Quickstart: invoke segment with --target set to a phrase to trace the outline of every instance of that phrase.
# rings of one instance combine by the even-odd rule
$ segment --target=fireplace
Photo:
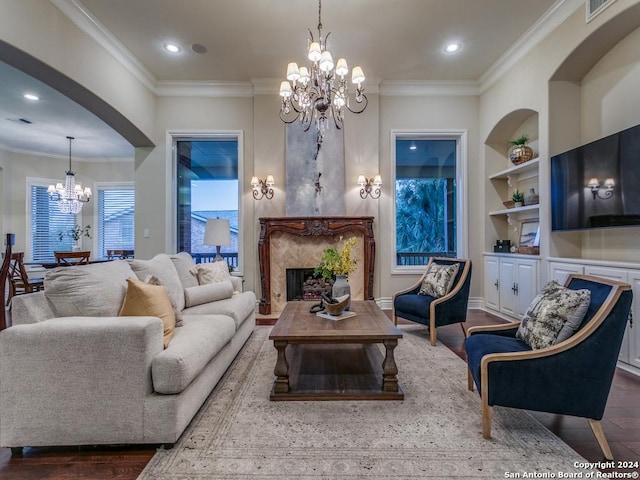
[[[273,306],[276,311],[281,311],[287,303],[286,286],[286,269],[299,268],[313,269],[319,262],[324,248],[335,245],[340,236],[348,237],[353,236],[357,238],[357,247],[353,250],[357,260],[357,269],[349,277],[353,300],[373,300],[373,273],[375,254],[375,243],[373,233],[373,217],[341,217],[296,217],[260,218],[261,229],[258,249],[262,295],[259,306],[259,312],[266,315],[270,314]]]
[[[286,297],[287,301],[314,300],[320,299],[323,292],[331,296],[332,288],[332,283],[319,278],[314,278],[314,269],[310,268],[286,268]]]

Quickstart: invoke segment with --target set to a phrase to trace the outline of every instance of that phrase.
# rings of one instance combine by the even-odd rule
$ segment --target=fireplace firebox
[[[331,295],[332,287],[332,282],[323,280],[322,278],[314,278],[314,268],[286,268],[286,295],[287,301],[303,300],[316,300],[320,299],[323,293]]]

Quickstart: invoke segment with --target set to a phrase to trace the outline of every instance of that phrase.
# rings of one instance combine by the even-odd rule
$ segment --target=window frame
[[[166,191],[171,193],[166,198],[166,210],[168,217],[165,224],[169,226],[166,233],[166,244],[170,246],[170,252],[177,253],[178,238],[177,223],[177,195],[176,191],[177,181],[177,141],[205,141],[232,137],[236,137],[238,148],[238,267],[232,274],[239,276],[244,276],[244,222],[245,208],[243,199],[244,185],[244,134],[242,130],[213,130],[209,131],[171,130],[166,133],[166,150],[171,159],[166,162],[167,167],[166,176]]]
[[[92,226],[94,226],[92,236],[92,252],[95,252],[94,257],[97,259],[106,259],[106,257],[101,257],[98,255],[99,251],[99,233],[98,229],[99,221],[99,190],[134,190],[134,200],[135,198],[135,181],[121,181],[117,182],[94,182],[93,189],[94,194],[93,197],[95,200],[93,207],[93,221]],[[135,247],[135,199],[134,201],[134,249]]]
[[[391,170],[389,175],[391,186],[391,215],[393,230],[391,241],[390,270],[391,274],[420,274],[424,272],[425,265],[403,266],[396,264],[396,254],[397,246],[395,230],[397,222],[396,213],[396,140],[412,139],[417,140],[454,140],[456,144],[456,249],[458,258],[468,258],[468,242],[467,237],[468,227],[467,214],[468,210],[467,161],[468,144],[467,139],[467,130],[401,129],[402,130],[391,129],[390,134],[390,162]]]

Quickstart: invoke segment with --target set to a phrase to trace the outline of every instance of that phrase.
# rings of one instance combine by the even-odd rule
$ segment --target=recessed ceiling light
[[[182,50],[181,49],[178,45],[170,43],[166,43],[164,46],[165,50],[166,50],[171,53],[178,53]]]
[[[447,53],[453,53],[458,52],[461,48],[461,44],[459,43],[450,43],[445,46],[444,51]]]
[[[35,101],[39,100],[39,97],[37,95],[30,93],[26,93],[22,96],[26,99],[30,100]]]

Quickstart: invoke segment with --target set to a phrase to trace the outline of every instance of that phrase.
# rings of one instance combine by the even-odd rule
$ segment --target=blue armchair
[[[573,290],[588,289],[591,293],[590,303],[586,314],[576,332],[568,339],[548,347],[533,350],[515,336],[519,322],[492,326],[470,327],[465,345],[469,370],[469,389],[473,390],[474,382],[478,389],[482,400],[482,424],[483,438],[491,438],[491,407],[495,405],[587,418],[590,426],[606,458],[612,460],[612,454],[600,423],[603,416],[631,306],[632,293],[629,285],[611,280],[583,275],[571,275],[564,286]]]
[[[466,319],[471,277],[471,260],[465,259],[432,257],[429,261],[424,274],[417,283],[408,288],[393,295],[392,321],[397,325],[398,317],[429,326],[431,346],[435,346],[437,341],[436,328],[442,326],[459,322],[466,337]],[[419,294],[423,279],[432,263],[437,263],[443,265],[451,265],[457,263],[459,267],[451,289],[448,294],[438,298]]]

